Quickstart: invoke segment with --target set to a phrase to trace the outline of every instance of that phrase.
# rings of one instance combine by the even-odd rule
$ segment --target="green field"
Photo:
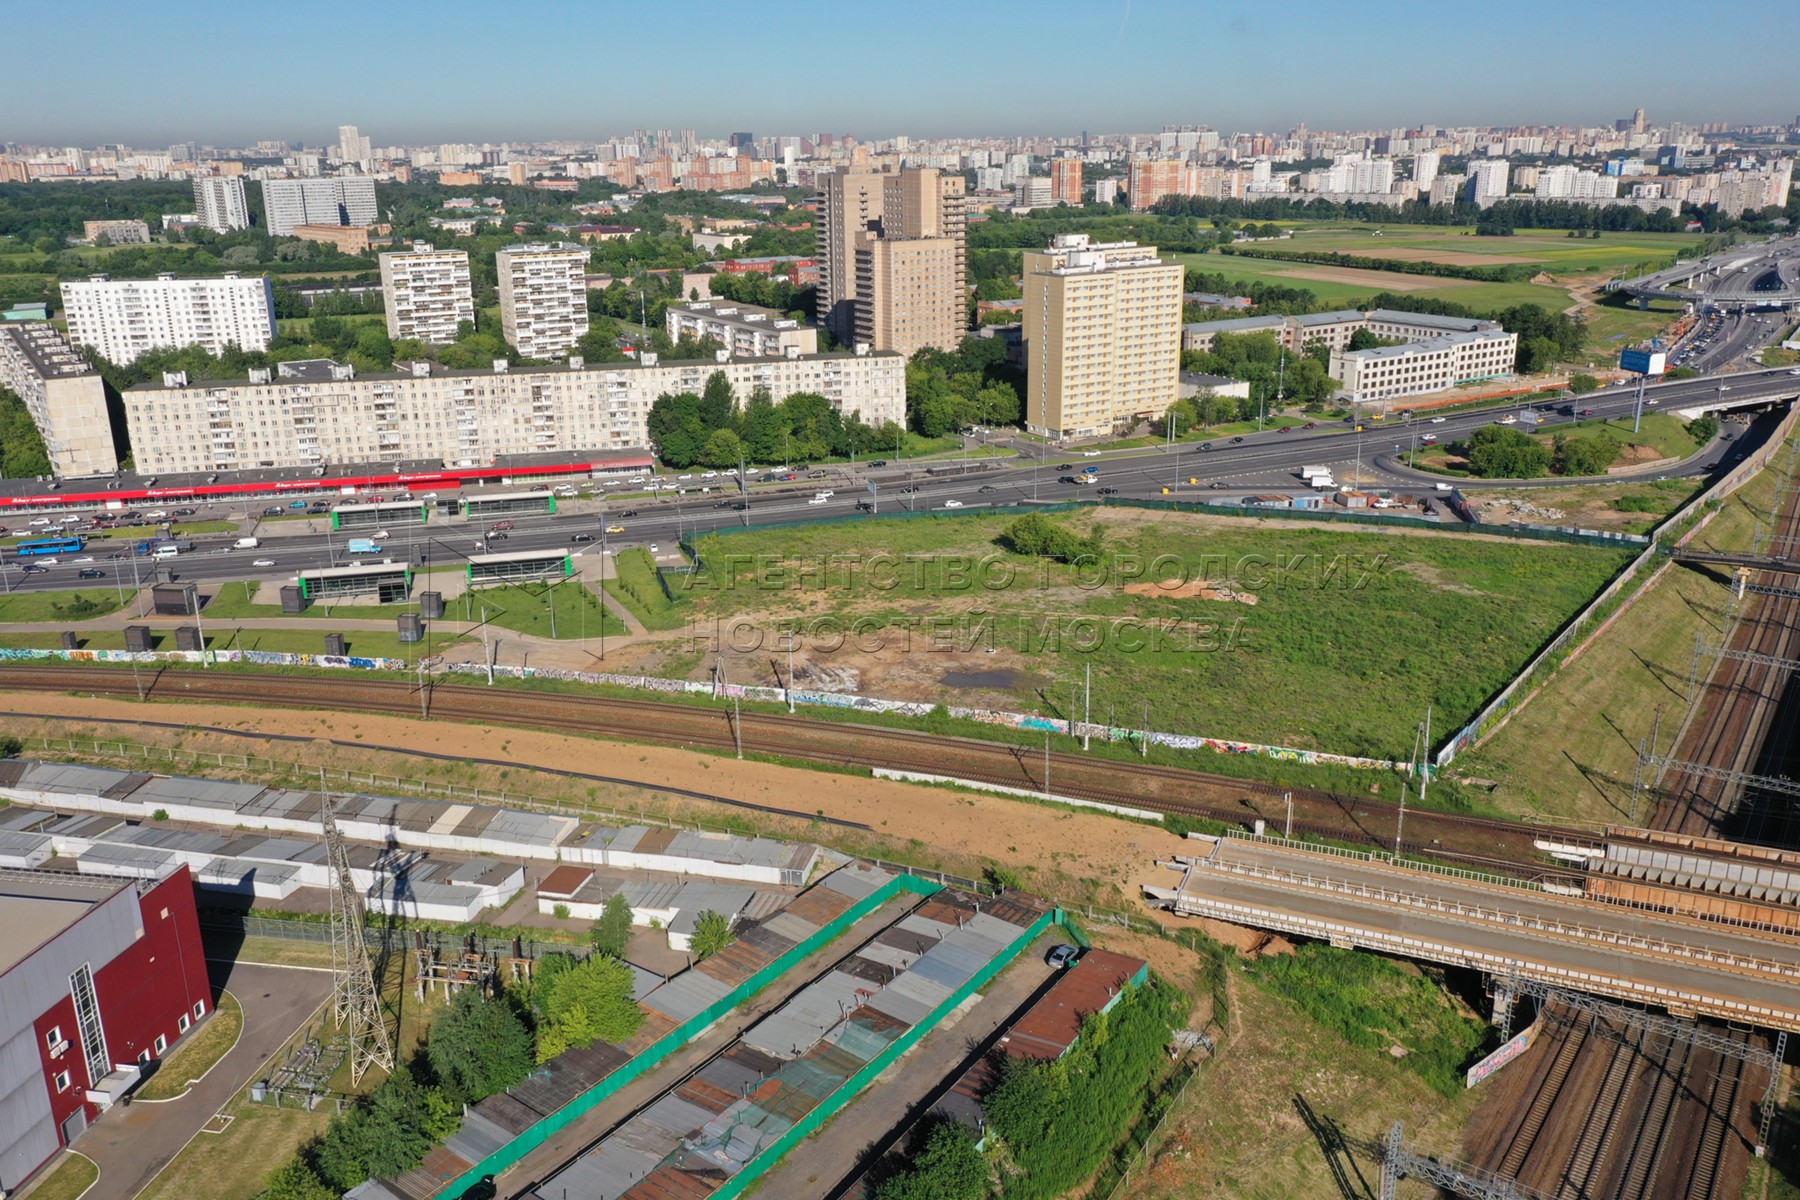
[[[281,318],[278,322],[278,335],[283,336],[305,337],[310,335],[314,318]],[[385,315],[377,313],[371,314],[364,313],[334,316],[330,319],[349,325],[380,324],[385,323]]]
[[[690,619],[680,605],[670,601],[658,582],[655,561],[646,549],[635,547],[618,554],[614,561],[614,578],[604,582],[608,593],[625,605],[647,630],[663,631],[681,628]]]
[[[1490,283],[1374,271],[1365,272],[1367,279],[1351,283],[1332,278],[1310,278],[1307,273],[1334,272],[1337,268],[1210,254],[1173,254],[1168,257],[1203,272],[1221,274],[1234,281],[1271,283],[1310,290],[1324,303],[1351,306],[1385,290],[1463,304],[1480,311],[1490,311],[1522,303],[1534,303],[1556,312],[1570,306],[1571,300],[1566,289],[1529,283]]]
[[[705,572],[692,580],[683,603],[697,623],[736,619],[766,632],[761,645],[778,645],[777,629],[798,620],[806,660],[857,677],[864,692],[946,703],[985,703],[1066,720],[1071,696],[1093,671],[1092,719],[1136,726],[1146,718],[1164,730],[1403,759],[1428,703],[1445,729],[1469,718],[1627,559],[1623,552],[1420,533],[1405,535],[1108,509],[1054,518],[1076,531],[1099,530],[1105,541],[1098,578],[1013,554],[996,543],[1012,516],[869,520],[701,539]],[[1255,599],[1156,593],[1171,577],[1225,586]],[[863,633],[833,647],[832,630],[854,626]]]
[[[1480,237],[1471,229],[1408,225],[1366,226],[1339,223],[1297,228],[1292,239],[1251,245],[1278,251],[1316,250],[1372,257],[1427,258],[1408,252],[1420,251],[1478,255],[1503,261],[1510,259],[1541,264],[1547,273],[1561,275],[1627,271],[1645,264],[1660,264],[1683,250],[1704,244],[1703,235],[1604,231],[1598,239],[1567,237],[1564,230],[1520,230],[1510,237]]]
[[[480,588],[463,599],[447,600],[446,614],[449,619],[462,619],[467,615],[478,621],[485,605],[490,624],[534,637],[572,640],[594,637],[623,635],[629,632],[621,618],[605,608],[601,600],[579,580],[572,578],[551,586],[539,583]]]
[[[117,588],[92,588],[79,591],[33,592],[0,596],[0,623],[48,622],[61,620],[82,621],[116,611],[121,606]],[[0,645],[14,644],[4,631],[0,631]]]

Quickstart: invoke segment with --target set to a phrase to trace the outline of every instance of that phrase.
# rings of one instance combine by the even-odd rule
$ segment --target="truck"
[[[259,538],[253,537],[243,537],[235,540],[234,545],[234,549],[243,550],[253,550],[258,548],[260,544]]]
[[[1331,471],[1329,467],[1324,465],[1304,465],[1299,470],[1302,478],[1307,478],[1319,474],[1330,475]]]
[[[346,552],[352,554],[377,553],[380,549],[379,543],[375,539],[365,538],[353,538],[346,543]]]

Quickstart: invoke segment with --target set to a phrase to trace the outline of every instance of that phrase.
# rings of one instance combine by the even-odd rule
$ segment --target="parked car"
[[[1046,955],[1046,964],[1054,968],[1064,968],[1074,963],[1079,957],[1080,953],[1076,946],[1069,944],[1059,944],[1052,947]]]

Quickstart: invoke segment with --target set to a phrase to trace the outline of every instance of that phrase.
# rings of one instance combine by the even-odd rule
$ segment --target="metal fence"
[[[1233,505],[1190,501],[1107,497],[1101,502],[1109,506],[1263,519],[1294,520],[1406,528],[1419,531],[1452,534],[1480,534],[1615,549],[1625,549],[1644,544],[1641,539],[1534,526],[1445,523],[1424,518],[1355,510],[1306,509]]]

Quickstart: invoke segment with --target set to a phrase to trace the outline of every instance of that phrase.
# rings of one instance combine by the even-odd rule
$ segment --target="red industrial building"
[[[190,871],[185,865],[159,882],[46,871],[0,869],[0,1195],[10,1195],[141,1079],[145,1069],[213,1010]]]

